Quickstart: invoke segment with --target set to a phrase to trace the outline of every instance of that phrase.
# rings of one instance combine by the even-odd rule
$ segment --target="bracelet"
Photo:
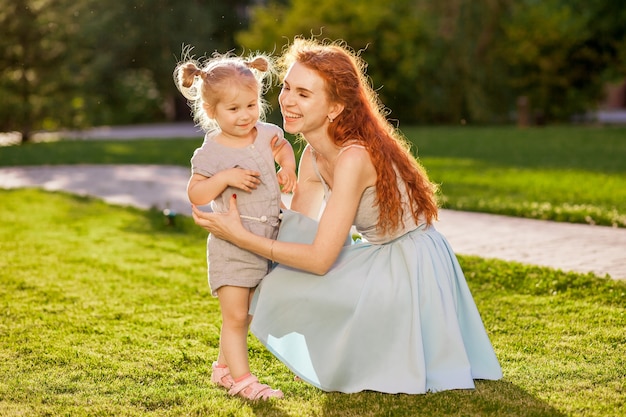
[[[273,261],[274,261],[273,251],[273,247],[275,242],[275,240],[272,240],[272,242],[270,246],[270,260]]]

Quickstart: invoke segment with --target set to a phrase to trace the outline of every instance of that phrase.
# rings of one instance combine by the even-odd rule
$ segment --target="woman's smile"
[[[286,119],[298,119],[303,117],[302,115],[294,113],[288,111],[284,111],[283,113],[283,117]]]

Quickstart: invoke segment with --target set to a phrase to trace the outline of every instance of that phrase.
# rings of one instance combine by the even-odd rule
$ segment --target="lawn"
[[[107,205],[99,200],[38,190],[0,190],[2,225],[0,238],[0,415],[8,416],[414,416],[616,416],[626,408],[626,282],[613,281],[588,274],[565,273],[549,269],[470,257],[459,257],[505,375],[503,381],[478,381],[476,389],[421,395],[392,395],[369,392],[348,395],[324,392],[293,379],[293,375],[250,335],[251,366],[261,379],[285,391],[285,400],[254,404],[231,396],[210,383],[210,365],[217,355],[220,321],[218,301],[209,295],[205,266],[205,234],[187,218],[179,218],[175,226],[167,226],[161,213]]]
[[[626,227],[626,127],[555,126],[542,128],[520,129],[505,127],[456,128],[407,128],[404,133],[411,139],[420,158],[434,180],[441,185],[443,206],[453,209],[475,211],[569,222],[597,224]]]
[[[553,127],[521,129],[509,127],[406,127],[403,132],[414,145],[413,149],[433,179],[441,187],[441,205],[445,208],[501,214],[559,221],[626,227],[626,127],[553,126]],[[123,141],[66,141],[0,148],[0,166],[93,163],[141,163],[178,165],[188,167],[190,156],[202,139],[184,139]],[[295,143],[296,152],[301,149],[301,144]]]
[[[626,282],[500,261],[460,256],[460,261],[504,371],[503,381],[478,381],[476,390],[409,396],[367,392],[349,395],[325,392],[293,380],[293,375],[250,335],[251,367],[262,380],[285,391],[286,400],[255,404],[231,397],[210,382],[210,365],[217,355],[221,319],[217,300],[210,295],[206,280],[205,233],[186,217],[178,218],[175,226],[168,226],[159,212],[111,206],[94,199],[38,190],[0,190],[2,224],[0,237],[0,416],[418,416],[614,416],[626,413]],[[443,128],[409,127],[404,130],[433,180],[440,184],[444,207],[558,220],[626,226],[626,128],[557,127],[525,129],[505,128]],[[110,141],[63,141],[0,148],[0,166],[96,163],[170,164],[188,167],[190,156],[202,139]]]

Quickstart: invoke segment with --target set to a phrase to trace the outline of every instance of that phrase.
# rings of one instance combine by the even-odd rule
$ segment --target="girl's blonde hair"
[[[272,61],[268,56],[259,53],[251,56],[246,59],[228,53],[224,54],[214,53],[212,57],[201,62],[190,57],[182,60],[176,67],[173,74],[176,86],[187,100],[192,110],[192,115],[195,122],[206,131],[218,128],[217,122],[208,115],[205,106],[212,112],[234,85],[241,86],[256,91],[259,98],[259,107],[260,119],[264,120],[269,107],[262,96],[270,86],[274,71]],[[183,49],[183,55],[189,55],[191,48]]]

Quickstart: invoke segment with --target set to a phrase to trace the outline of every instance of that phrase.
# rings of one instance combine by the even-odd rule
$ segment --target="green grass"
[[[455,128],[408,128],[404,131],[416,146],[421,159],[432,179],[439,183],[443,193],[442,206],[452,209],[485,212],[550,220],[626,227],[626,128],[561,126],[529,129],[519,129],[507,127]]]
[[[54,165],[71,164],[146,164],[175,165],[188,167],[194,150],[202,144],[202,138],[190,139],[172,139],[111,140],[64,140],[53,142],[30,143],[19,146],[0,147],[0,166]]]
[[[420,159],[434,181],[440,184],[442,206],[450,209],[474,211],[559,221],[626,227],[626,127],[607,127],[556,126],[543,128],[519,129],[511,127],[404,128],[405,135],[416,145]],[[201,144],[201,138],[187,139],[125,141],[66,141],[0,148],[0,166],[94,163],[128,163],[173,164],[187,167],[193,150]]]
[[[110,206],[98,200],[64,194],[25,189],[0,191],[2,225],[0,233],[0,416],[17,416],[429,416],[615,416],[626,408],[626,282],[474,257],[460,258],[476,301],[504,371],[503,381],[478,381],[477,389],[421,395],[391,395],[369,392],[348,395],[324,392],[294,380],[290,372],[250,335],[251,368],[264,381],[283,390],[287,399],[254,404],[231,396],[210,383],[210,365],[217,355],[220,323],[219,303],[209,294],[205,265],[205,233],[186,217],[177,218],[176,226],[167,226],[160,212]]]

